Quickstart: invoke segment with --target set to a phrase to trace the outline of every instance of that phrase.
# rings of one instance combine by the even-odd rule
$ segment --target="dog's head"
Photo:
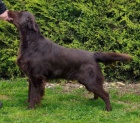
[[[36,31],[40,30],[39,29],[35,21],[35,17],[30,13],[26,11],[14,12],[16,11],[8,11],[8,15],[11,19],[12,17],[12,20],[8,21],[13,24],[19,29],[23,28],[24,29],[28,28],[28,29]]]

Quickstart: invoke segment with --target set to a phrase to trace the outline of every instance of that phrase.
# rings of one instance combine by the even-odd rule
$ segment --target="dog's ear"
[[[36,23],[33,19],[34,18],[28,18],[27,20],[27,24],[28,28],[34,30],[34,31],[38,31],[38,27]]]

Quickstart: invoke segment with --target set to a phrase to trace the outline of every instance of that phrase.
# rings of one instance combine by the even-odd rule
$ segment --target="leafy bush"
[[[107,0],[102,1],[100,0],[83,0],[79,1],[71,2],[71,0],[60,0],[62,1],[54,0],[23,0],[25,1],[17,0],[12,0],[10,1],[5,1],[8,9],[18,11],[23,10],[27,10],[31,12],[35,15],[37,22],[41,28],[41,32],[47,37],[53,41],[61,45],[71,48],[78,48],[93,51],[115,52],[126,53],[132,55],[134,59],[133,62],[126,64],[122,63],[118,63],[107,66],[101,64],[103,72],[108,80],[112,81],[111,78],[114,80],[126,80],[124,79],[133,80],[139,80],[140,78],[140,42],[140,25],[139,23],[140,17],[139,13],[140,3],[138,0],[135,1],[131,0],[113,0],[115,1]],[[0,69],[0,73],[1,77],[10,77],[20,75],[19,71],[15,64],[15,60],[16,54],[19,44],[19,37],[17,32],[15,28],[11,25],[1,21],[0,24],[1,29],[0,42],[1,46],[0,59],[1,65]]]

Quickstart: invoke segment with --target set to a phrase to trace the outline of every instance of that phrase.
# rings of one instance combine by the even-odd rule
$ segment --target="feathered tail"
[[[113,53],[98,52],[95,52],[94,55],[94,57],[97,62],[110,63],[117,61],[119,61],[124,62],[133,60],[132,59],[132,57],[127,54],[115,53],[111,52]]]

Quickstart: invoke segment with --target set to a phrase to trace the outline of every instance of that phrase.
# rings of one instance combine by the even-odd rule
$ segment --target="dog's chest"
[[[29,70],[29,64],[28,60],[23,57],[24,56],[18,55],[17,62],[17,64],[23,73],[24,72],[26,75]]]

